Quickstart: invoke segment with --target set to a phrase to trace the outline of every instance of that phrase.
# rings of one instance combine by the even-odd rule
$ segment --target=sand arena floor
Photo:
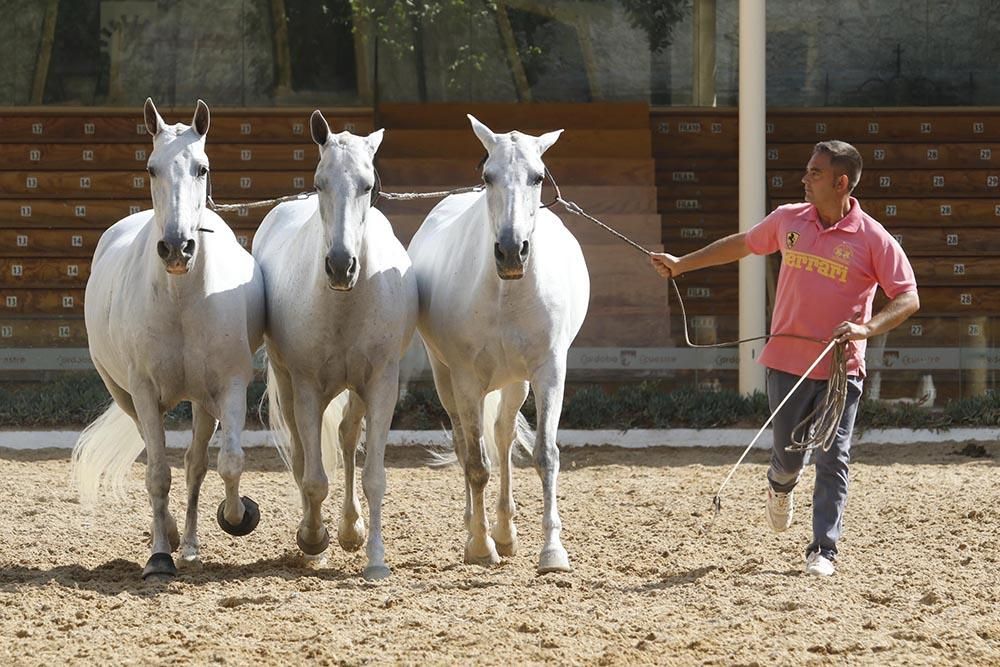
[[[202,565],[167,583],[143,583],[139,574],[146,559],[149,515],[141,462],[136,464],[128,498],[85,512],[68,486],[68,450],[0,451],[0,663],[7,665],[104,664],[760,664],[1000,664],[1000,446],[921,445],[856,447],[852,493],[837,575],[823,580],[803,575],[801,550],[809,538],[811,470],[803,480],[796,523],[786,534],[773,535],[763,521],[765,453],[755,451],[728,487],[721,515],[707,534],[701,532],[711,515],[711,496],[740,452],[732,449],[565,450],[560,490],[563,538],[576,571],[538,577],[534,568],[540,541],[540,484],[532,468],[516,470],[521,553],[491,570],[462,564],[464,495],[458,469],[427,469],[417,449],[390,448],[384,524],[391,579],[370,584],[360,577],[364,553],[344,553],[333,543],[326,566],[314,570],[301,564],[293,539],[299,511],[293,485],[272,450],[250,449],[242,490],[259,502],[263,517],[255,534],[233,539],[218,528],[213,515],[223,492],[219,476],[210,470],[202,497]],[[174,474],[171,508],[180,520],[184,507],[182,452],[171,452]],[[334,532],[341,485],[337,481],[326,504],[328,524]]]

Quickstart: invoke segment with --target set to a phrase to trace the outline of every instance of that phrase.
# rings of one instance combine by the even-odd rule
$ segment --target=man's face
[[[815,205],[820,205],[841,199],[842,189],[838,190],[838,183],[842,186],[846,176],[842,174],[837,174],[831,164],[831,156],[826,153],[817,152],[812,155],[802,179],[805,189],[805,197],[806,201]]]

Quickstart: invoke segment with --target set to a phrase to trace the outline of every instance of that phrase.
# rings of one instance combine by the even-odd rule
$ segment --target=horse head
[[[150,180],[155,222],[158,226],[161,237],[157,245],[157,253],[164,263],[168,273],[175,275],[186,275],[195,260],[197,249],[196,233],[199,229],[206,200],[209,164],[205,151],[205,139],[210,125],[210,113],[206,104],[199,99],[190,125],[166,125],[151,99],[147,98],[144,109],[145,128],[153,137],[154,146],[147,163]]]
[[[324,229],[325,247],[325,269],[330,287],[341,292],[354,288],[360,272],[359,259],[367,214],[370,207],[370,196],[375,183],[374,157],[383,137],[383,129],[361,138],[346,131],[334,135],[321,112],[317,110],[311,115],[311,131],[313,139],[319,147],[320,159],[315,171],[314,184],[319,202],[319,211]]]
[[[534,231],[536,215],[540,206],[542,185],[546,171],[541,155],[555,143],[563,130],[558,130],[535,137],[515,131],[505,134],[496,134],[474,117],[468,115],[474,131],[488,153],[483,168],[483,179],[486,186],[488,214],[494,238],[494,254],[498,276],[506,280],[522,278],[530,253],[530,240]]]

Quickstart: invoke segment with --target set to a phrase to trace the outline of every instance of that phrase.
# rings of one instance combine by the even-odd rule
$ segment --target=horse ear
[[[191,125],[200,136],[204,137],[208,132],[210,124],[210,112],[206,102],[205,104],[200,98],[197,102],[196,108]]]
[[[372,155],[375,154],[383,140],[384,134],[384,128],[372,133],[365,138],[365,141]]]
[[[310,120],[311,133],[314,141],[317,145],[324,146],[327,142],[330,135],[330,128],[321,111],[317,109],[312,114]]]
[[[144,121],[147,132],[154,137],[161,131],[165,124],[162,118],[159,114],[151,98],[148,97],[145,102],[144,109]]]
[[[474,132],[488,152],[492,150],[496,142],[496,135],[485,125],[470,114],[466,114],[471,123]]]
[[[537,139],[537,143],[539,148],[540,154],[544,154],[558,139],[563,131],[563,128],[555,131],[544,134]]]

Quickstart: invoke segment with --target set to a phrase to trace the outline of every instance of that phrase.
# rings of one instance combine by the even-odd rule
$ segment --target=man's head
[[[842,141],[832,140],[821,142],[816,144],[802,180],[805,187],[806,200],[818,206],[835,203],[848,197],[859,182],[862,170],[862,157],[852,145]]]

